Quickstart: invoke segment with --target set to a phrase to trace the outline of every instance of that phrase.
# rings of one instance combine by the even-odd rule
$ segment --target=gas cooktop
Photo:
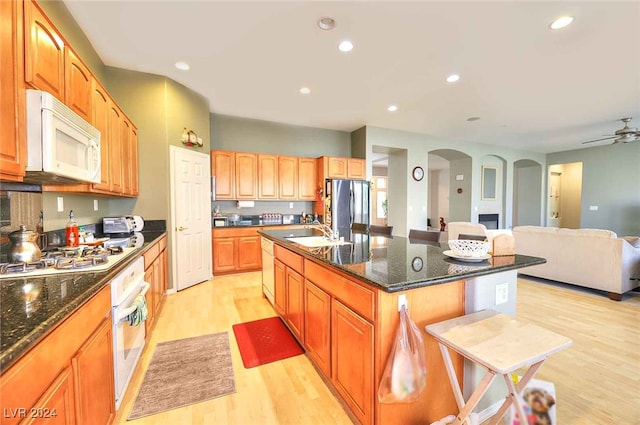
[[[45,252],[40,260],[32,262],[4,263],[0,263],[0,279],[9,278],[39,276],[52,274],[82,272],[97,271],[101,271],[106,270],[112,267],[136,250],[136,248],[130,247],[123,248],[119,246],[111,247],[88,247],[82,246],[73,248],[59,248]]]

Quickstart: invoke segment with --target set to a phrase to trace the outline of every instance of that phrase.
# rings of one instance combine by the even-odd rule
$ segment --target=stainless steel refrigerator
[[[327,179],[326,184],[327,201],[327,211],[325,211],[325,223],[329,224],[333,230],[339,232],[339,236],[343,236],[348,240],[351,234],[351,226],[355,223],[359,223],[368,226],[370,223],[370,182],[361,180],[345,180]]]

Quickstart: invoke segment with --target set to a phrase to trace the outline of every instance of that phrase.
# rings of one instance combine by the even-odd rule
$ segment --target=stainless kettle
[[[9,237],[12,243],[9,253],[10,260],[13,262],[32,262],[40,260],[42,254],[40,249],[37,244],[38,234],[36,231],[27,230],[25,225],[20,225],[20,229],[9,234]]]

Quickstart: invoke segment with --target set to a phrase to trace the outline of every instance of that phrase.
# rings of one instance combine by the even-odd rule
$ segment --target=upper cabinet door
[[[258,154],[258,199],[278,199],[278,155],[272,155]]]
[[[236,199],[257,199],[257,155],[254,153],[236,152],[235,156],[236,168],[236,174],[235,178],[236,182]]]
[[[23,72],[23,60],[22,1],[0,1],[0,141],[0,180],[21,181],[25,173],[26,160],[25,109],[25,94]]]
[[[365,179],[366,175],[366,162],[362,159],[348,158],[347,163],[347,173],[349,179]]]
[[[295,200],[297,199],[298,185],[298,157],[290,157],[280,156],[278,159],[279,183],[279,199]]]
[[[66,47],[66,61],[65,68],[66,72],[65,85],[65,104],[84,118],[87,122],[91,122],[92,115],[91,111],[92,101],[92,83],[93,77],[89,70],[71,48]]]
[[[211,175],[215,177],[215,190],[216,200],[227,199],[231,200],[235,198],[235,152],[231,151],[223,151],[211,150]]]
[[[29,0],[25,4],[25,82],[35,88],[49,92],[63,102],[65,101],[64,92],[65,62],[64,45],[62,38],[34,1]]]
[[[348,178],[347,167],[347,158],[339,157],[328,157],[328,178],[344,179]]]
[[[312,158],[306,158],[300,157],[298,160],[298,173],[299,177],[298,192],[298,197],[300,200],[311,201],[316,201],[316,159]]]
[[[109,132],[110,99],[106,91],[98,81],[93,79],[92,83],[93,87],[92,94],[93,101],[92,108],[92,113],[93,117],[91,121],[92,125],[100,131],[101,157],[101,182],[98,184],[94,184],[94,188],[99,190],[110,191],[110,152],[109,143],[110,141],[108,136]]]

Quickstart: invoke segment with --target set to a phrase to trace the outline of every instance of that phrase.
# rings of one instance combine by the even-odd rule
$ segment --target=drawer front
[[[374,320],[375,298],[375,292],[336,273],[312,261],[305,259],[305,277],[311,281],[316,285],[333,296],[371,322]]]
[[[286,265],[301,274],[304,274],[303,260],[302,256],[291,251],[278,245],[274,245],[274,251],[275,257],[282,261]]]
[[[224,238],[235,237],[252,236],[256,236],[259,234],[257,232],[263,228],[259,227],[244,227],[246,228],[238,227],[228,227],[226,228],[218,228],[212,229],[213,238]]]
[[[146,270],[153,262],[156,259],[160,252],[160,244],[156,242],[153,246],[144,253],[144,266]]]
[[[165,236],[163,237],[162,237],[158,243],[160,252],[166,249],[167,241],[167,237]]]

